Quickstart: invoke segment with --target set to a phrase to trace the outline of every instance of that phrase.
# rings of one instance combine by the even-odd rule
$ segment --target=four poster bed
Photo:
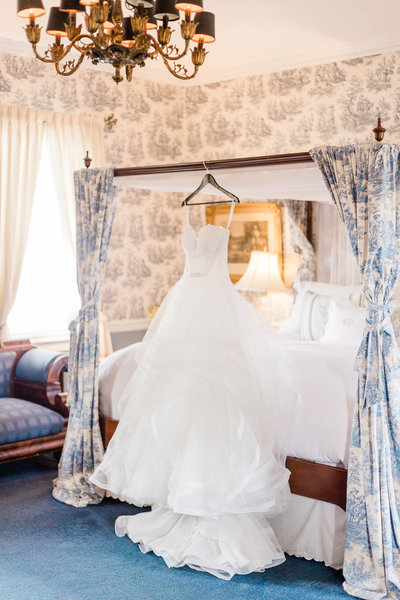
[[[286,465],[291,472],[290,487],[293,494],[317,501],[313,503],[294,499],[291,530],[303,522],[303,532],[298,538],[313,536],[321,537],[321,528],[330,533],[323,534],[331,538],[331,544],[317,540],[315,544],[297,539],[295,544],[287,543],[285,549],[292,553],[322,560],[331,567],[342,567],[346,498],[348,439],[356,390],[356,376],[351,371],[356,349],[344,350],[339,348],[292,340],[289,344],[293,365],[296,370],[300,394],[305,398],[301,408],[299,434],[291,443]],[[194,163],[137,167],[113,170],[119,188],[124,187],[189,193],[198,186],[200,172],[204,173],[205,167],[213,172],[220,185],[249,200],[308,200],[308,236],[311,237],[312,219],[312,201],[329,202],[329,195],[318,170],[309,153],[297,153]],[[133,370],[135,362],[135,349],[141,345],[137,343],[130,348],[118,352],[100,368],[100,427],[106,448],[118,424],[116,403],[124,384]],[[336,380],[343,376],[347,383],[348,394],[339,389]],[[206,193],[219,195],[215,188],[207,187]],[[332,432],[325,426],[330,421]],[[314,391],[309,385],[315,380]],[[325,380],[318,372],[327,374]],[[337,389],[340,398],[335,396]]]
[[[302,455],[301,449],[288,459],[293,497],[316,503],[318,508],[331,507],[330,522],[342,519],[342,549],[344,545],[344,507],[346,507],[346,540],[343,571],[345,579],[344,587],[349,594],[364,599],[398,599],[400,592],[400,403],[400,359],[391,317],[391,300],[400,271],[400,146],[385,144],[315,148],[308,153],[200,163],[131,169],[82,170],[75,173],[77,216],[78,279],[82,303],[78,317],[71,325],[70,376],[68,399],[70,414],[65,444],[52,495],[58,500],[77,506],[99,503],[105,493],[90,483],[89,477],[102,458],[101,434],[98,417],[98,331],[100,296],[106,255],[116,203],[116,188],[114,184],[171,191],[191,192],[198,184],[198,173],[206,166],[217,173],[218,182],[246,198],[283,200],[287,199],[333,201],[347,231],[360,272],[362,291],[360,298],[365,304],[360,345],[356,358],[358,381],[351,432],[346,431],[344,446],[349,445],[346,500],[346,469],[328,464],[332,460]],[[308,509],[303,505],[303,516],[299,505],[281,517],[281,541],[285,536],[285,529],[295,528]],[[112,416],[101,419],[106,444],[116,423]],[[331,424],[331,413],[326,412],[330,404],[318,407],[319,415]],[[354,355],[349,350],[348,367],[351,371]],[[311,362],[324,354],[321,345]],[[350,401],[347,407],[348,414],[353,413],[353,405]],[[335,358],[347,358],[342,349]],[[317,408],[312,403],[307,418]],[[319,558],[304,551],[305,558]],[[254,183],[252,194],[247,193],[250,183]],[[335,380],[340,381],[342,377],[338,370]],[[308,380],[306,369],[299,369]]]

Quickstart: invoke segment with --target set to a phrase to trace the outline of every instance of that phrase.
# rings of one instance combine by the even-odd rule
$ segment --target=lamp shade
[[[275,291],[288,291],[282,282],[278,260],[278,254],[261,251],[252,251],[249,263],[244,274],[236,284],[236,287],[241,290],[262,292]]]
[[[203,11],[203,0],[193,0],[186,2],[182,2],[180,1],[176,2],[175,7],[178,9],[186,12],[186,11],[198,13]]]
[[[195,15],[194,20],[197,24],[196,32],[192,39],[196,42],[211,43],[215,41],[215,15],[210,12],[203,11]]]
[[[131,18],[129,17],[124,17],[122,22],[122,26],[124,30],[123,40],[122,44],[127,47],[131,47],[134,43],[134,37],[131,22]]]
[[[64,12],[76,13],[80,12],[84,13],[85,9],[79,0],[61,0],[60,6],[60,10]]]
[[[69,13],[61,10],[57,7],[51,7],[48,21],[46,31],[50,35],[64,37],[68,37],[64,26],[69,24]]]
[[[40,17],[46,13],[46,11],[41,0],[18,0],[17,7],[17,16],[24,18]]]
[[[142,4],[144,8],[152,8],[154,4],[153,0],[126,0],[126,4],[129,6],[133,7],[137,7],[140,4]]]
[[[154,18],[158,20],[163,20],[165,16],[171,21],[179,20],[179,10],[175,6],[175,0],[156,0],[154,10]]]

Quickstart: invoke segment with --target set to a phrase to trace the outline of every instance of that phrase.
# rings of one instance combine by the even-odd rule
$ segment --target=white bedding
[[[305,342],[287,338],[291,359],[290,369],[295,387],[301,393],[301,404],[298,425],[289,445],[287,455],[322,463],[348,466],[348,444],[356,390],[357,376],[353,369],[356,349],[322,344],[318,342]],[[118,401],[124,388],[136,365],[135,357],[140,348],[141,342],[127,347],[114,353],[101,363],[99,372],[100,384],[100,413],[107,417],[119,420]]]
[[[296,388],[301,394],[301,404],[297,428],[289,444],[287,455],[321,463],[347,466],[349,441],[357,381],[357,376],[353,369],[356,348],[346,348],[314,342],[305,342],[287,337],[287,342],[291,359],[290,371]],[[324,562],[330,567],[341,568],[343,560],[345,512],[338,507],[328,503],[292,495],[290,508],[283,514],[277,517],[271,522],[281,546],[287,553]],[[100,411],[102,415],[119,420],[118,403],[122,391],[136,366],[135,357],[142,344],[138,343],[118,351],[104,360],[100,366]]]

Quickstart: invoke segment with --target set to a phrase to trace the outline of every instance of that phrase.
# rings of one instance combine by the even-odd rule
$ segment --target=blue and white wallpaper
[[[117,86],[107,73],[81,68],[79,73],[67,79],[58,76],[51,65],[43,65],[34,59],[0,53],[0,103],[17,104],[62,112],[99,113],[105,117],[114,115],[118,123],[111,129],[105,128],[108,166],[128,166],[303,151],[320,144],[341,144],[371,140],[371,131],[379,114],[388,132],[386,140],[398,142],[400,135],[400,52],[386,54],[200,86],[169,85],[137,80]],[[180,208],[181,195],[121,189],[109,253],[103,301],[105,312],[110,321],[146,317],[153,306],[157,304],[179,276],[183,267],[180,238],[184,217]]]

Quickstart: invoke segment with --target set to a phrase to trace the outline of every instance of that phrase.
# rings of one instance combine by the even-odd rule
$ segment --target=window
[[[77,314],[80,304],[76,281],[75,252],[71,247],[61,216],[57,199],[57,189],[51,164],[48,146],[45,135],[39,170],[25,255],[16,300],[7,321],[11,338],[21,337],[62,339],[68,335],[68,324]]]

